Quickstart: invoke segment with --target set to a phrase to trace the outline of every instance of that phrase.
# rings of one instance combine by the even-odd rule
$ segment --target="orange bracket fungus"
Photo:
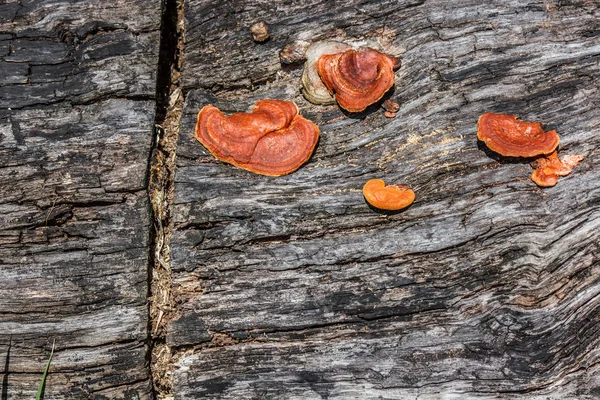
[[[394,84],[394,73],[393,68],[398,64],[398,60],[394,57],[389,56],[372,49],[360,50],[349,49],[342,53],[326,55],[322,55],[319,59],[317,65],[319,75],[330,93],[334,94],[339,106],[350,112],[359,112],[364,110],[370,105],[378,102]]]
[[[484,142],[489,149],[503,156],[510,157],[533,157],[552,153],[557,147],[559,143],[559,135],[553,130],[544,132],[541,123],[535,123],[518,121],[516,115],[498,114],[487,112],[480,117],[478,123],[478,139]]]
[[[302,77],[302,92],[305,98],[313,104],[324,105],[335,104],[335,99],[322,81],[318,71],[318,61],[323,55],[336,54],[351,49],[350,45],[341,42],[331,41],[321,41],[313,44],[308,47],[305,54],[306,60]]]
[[[383,180],[373,179],[367,182],[363,187],[363,194],[368,203],[377,208],[384,210],[396,211],[407,207],[412,204],[415,198],[414,192],[404,185],[392,185],[386,186]]]
[[[558,177],[569,175],[574,167],[578,165],[584,158],[582,155],[569,155],[565,156],[560,159],[558,157],[557,151],[554,151],[553,153],[547,156],[538,158],[531,165],[535,169],[530,178],[539,186],[544,187],[550,187],[555,185],[558,181]]]
[[[194,136],[218,159],[254,173],[271,176],[281,176],[295,171],[311,157],[319,137],[319,128],[312,122],[301,116],[295,103],[281,100],[261,100],[256,103],[252,113],[236,113],[227,117],[217,108],[211,105],[204,106],[199,113]]]

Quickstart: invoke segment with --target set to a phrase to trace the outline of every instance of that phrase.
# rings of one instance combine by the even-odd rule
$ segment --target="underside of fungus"
[[[323,55],[336,54],[348,50],[351,46],[342,42],[332,41],[321,41],[310,45],[306,51],[306,60],[302,77],[302,92],[305,98],[314,104],[323,105],[335,104],[335,99],[321,79],[318,70],[318,61]]]
[[[296,105],[292,102],[277,100],[262,100],[256,103],[252,113],[237,113],[227,117],[218,109],[211,105],[204,106],[199,113],[194,136],[218,159],[254,173],[271,176],[279,176],[288,174],[296,170],[310,158],[319,138],[319,129],[315,124],[301,116]]]
[[[535,123],[518,121],[516,116],[504,114],[497,114],[489,112],[484,114],[479,118],[478,125],[478,139],[484,142],[489,149],[505,157],[534,157],[552,153],[557,147],[559,143],[559,135],[553,130],[545,132],[540,123]]]
[[[393,211],[400,210],[407,207],[412,204],[415,198],[414,192],[404,185],[392,185],[386,186],[383,180],[377,179],[371,179],[363,187],[363,194],[368,203],[379,209]]]
[[[334,94],[339,106],[350,112],[359,112],[364,110],[370,105],[378,102],[394,84],[394,68],[397,64],[397,59],[372,49],[360,50],[349,49],[341,53],[320,56],[317,65],[319,75],[330,93]]]
[[[555,185],[558,181],[558,176],[565,176],[570,174],[573,168],[577,166],[581,160],[585,157],[581,155],[566,155],[559,159],[557,151],[554,151],[553,153],[547,156],[539,158],[532,163],[532,167],[535,169],[530,178],[539,186],[544,187],[550,187]]]

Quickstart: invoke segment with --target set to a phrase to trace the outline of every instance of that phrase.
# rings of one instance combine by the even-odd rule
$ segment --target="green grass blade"
[[[50,356],[47,363],[44,371],[42,377],[36,396],[35,400],[40,400],[44,397],[43,396],[45,385],[47,375],[52,359],[54,351],[55,345],[55,341],[53,341],[53,344]]]

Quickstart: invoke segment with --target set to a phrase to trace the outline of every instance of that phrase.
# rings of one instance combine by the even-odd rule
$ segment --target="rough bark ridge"
[[[467,398],[591,399],[600,396],[599,366],[600,274],[600,171],[598,160],[600,133],[600,11],[595,1],[317,1],[301,2],[189,0],[186,4],[186,51],[183,74],[186,96],[178,148],[171,261],[178,313],[167,329],[167,343],[176,351],[175,398],[369,398],[434,399],[443,396]],[[216,161],[191,135],[199,107],[211,103],[226,111],[243,111],[261,97],[295,100],[303,114],[319,124],[323,133],[317,151],[307,165],[294,174],[280,178],[260,177]],[[344,114],[336,107],[317,107],[306,102],[299,93],[300,66],[281,67],[277,52],[294,39],[315,40],[325,39],[369,39],[403,60],[393,97],[402,105],[395,119],[387,119],[375,108],[358,116]],[[496,160],[477,146],[475,121],[485,110],[517,114],[524,120],[542,121],[560,133],[562,150],[587,157],[576,171],[553,188],[540,190],[528,179],[531,169],[525,162]],[[360,189],[366,180],[377,177],[411,186],[418,199],[406,212],[390,215],[373,212],[364,202]],[[271,26],[271,39],[265,44],[253,43],[248,27],[261,19]]]
[[[108,2],[101,0],[8,0],[0,4],[0,282],[0,354],[2,399],[34,398],[52,341],[56,340],[56,350],[46,385],[46,398],[150,398],[152,394],[147,359],[147,289],[150,216],[146,190],[147,170],[153,131],[160,18],[160,1],[120,0]]]

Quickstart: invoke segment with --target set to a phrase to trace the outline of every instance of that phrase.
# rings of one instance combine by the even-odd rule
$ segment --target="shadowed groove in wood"
[[[163,12],[161,32],[161,52],[157,88],[156,123],[156,140],[149,168],[150,177],[148,193],[154,214],[153,237],[151,256],[151,268],[149,272],[149,309],[150,313],[149,332],[151,361],[150,365],[155,397],[159,399],[172,397],[172,365],[170,348],[165,344],[166,324],[170,321],[173,308],[173,300],[170,264],[171,210],[176,149],[183,98],[181,91],[179,78],[183,48],[183,0],[169,0],[163,3]]]

